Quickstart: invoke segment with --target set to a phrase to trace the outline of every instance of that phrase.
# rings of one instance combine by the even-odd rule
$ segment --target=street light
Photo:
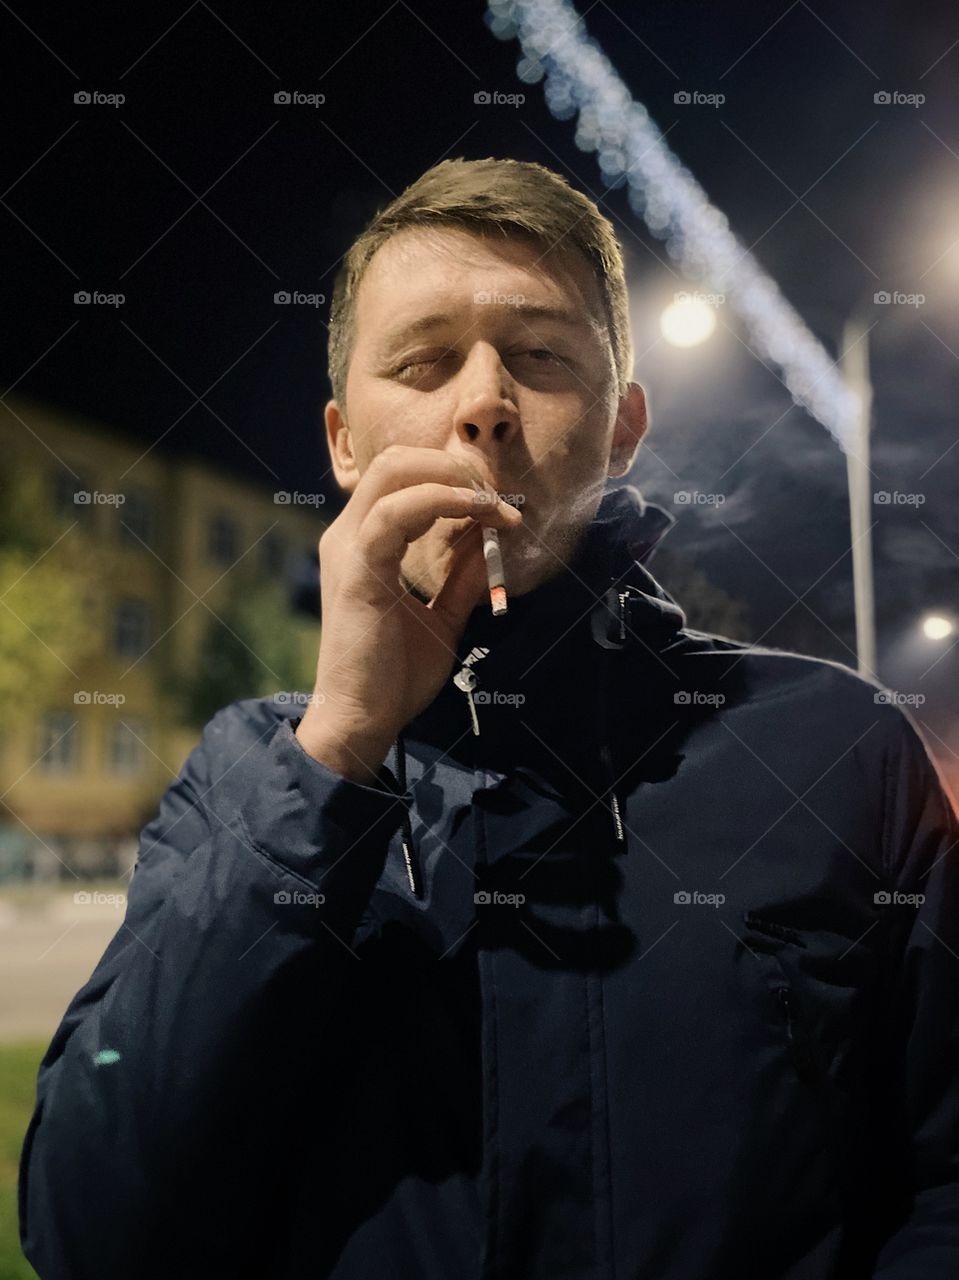
[[[714,308],[704,301],[694,297],[677,299],[665,308],[660,317],[660,329],[664,338],[673,345],[682,348],[689,348],[700,344],[708,339],[713,333],[716,327],[716,318]]]
[[[927,639],[937,641],[946,639],[953,634],[955,627],[952,620],[940,614],[930,613],[925,616],[922,621],[922,627],[923,633]]]

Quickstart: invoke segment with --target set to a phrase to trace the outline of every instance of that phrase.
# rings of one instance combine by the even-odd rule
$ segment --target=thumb
[[[475,525],[456,545],[453,554],[451,567],[443,586],[428,607],[442,619],[458,637],[461,633],[472,610],[481,603],[488,590],[481,526]]]

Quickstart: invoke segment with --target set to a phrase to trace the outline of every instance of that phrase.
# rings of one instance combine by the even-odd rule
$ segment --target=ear
[[[649,426],[649,419],[645,393],[641,385],[630,382],[626,394],[620,398],[610,450],[608,474],[611,478],[624,475],[630,470],[641,441]]]
[[[324,418],[328,445],[332,466],[336,480],[341,489],[348,493],[353,493],[360,476],[353,448],[350,430],[336,400],[331,400],[325,405]]]

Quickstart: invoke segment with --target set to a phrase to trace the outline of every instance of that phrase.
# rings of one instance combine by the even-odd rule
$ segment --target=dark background
[[[507,156],[546,163],[595,196],[617,229],[628,257],[638,377],[649,388],[655,421],[630,481],[680,517],[667,542],[747,608],[751,636],[854,664],[851,573],[844,459],[824,429],[791,403],[780,381],[756,359],[733,315],[722,315],[717,335],[704,347],[680,352],[659,339],[658,313],[685,281],[629,208],[624,190],[604,191],[595,158],[575,148],[574,121],[554,121],[537,86],[516,80],[518,45],[492,37],[480,3],[224,4],[191,3],[0,8],[7,128],[0,139],[4,258],[0,380],[4,387],[90,416],[144,442],[213,459],[273,488],[334,490],[322,435],[328,307],[277,307],[272,296],[281,289],[330,294],[337,262],[366,220],[427,167],[446,156]],[[956,412],[959,353],[959,13],[954,4],[757,2],[605,4],[578,7],[634,95],[668,134],[668,141],[827,348],[837,355],[844,320],[858,310],[872,327],[876,488],[923,493],[922,507],[873,508],[881,675],[893,687],[928,690],[930,724],[959,752],[959,648],[923,675],[940,652],[916,639],[923,611],[956,607],[959,596],[959,430]],[[685,510],[672,501],[680,488],[726,494],[719,509]],[[72,295],[79,289],[124,293],[123,307],[75,307]],[[675,106],[681,89],[725,93],[722,108]],[[325,93],[321,108],[275,105],[278,89]],[[874,306],[878,289],[925,294],[922,307]],[[527,94],[520,108],[474,105],[481,89]],[[926,94],[922,107],[875,105],[878,90]],[[127,95],[121,107],[74,104],[78,89]]]

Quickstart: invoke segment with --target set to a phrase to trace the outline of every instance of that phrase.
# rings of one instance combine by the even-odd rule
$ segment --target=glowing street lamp
[[[931,613],[925,616],[922,621],[922,627],[923,633],[928,640],[938,641],[946,639],[954,633],[955,626],[951,619],[939,614]]]
[[[660,329],[664,338],[674,346],[684,348],[696,346],[707,340],[713,333],[716,327],[715,309],[706,302],[694,297],[678,299],[666,307],[660,318]]]

